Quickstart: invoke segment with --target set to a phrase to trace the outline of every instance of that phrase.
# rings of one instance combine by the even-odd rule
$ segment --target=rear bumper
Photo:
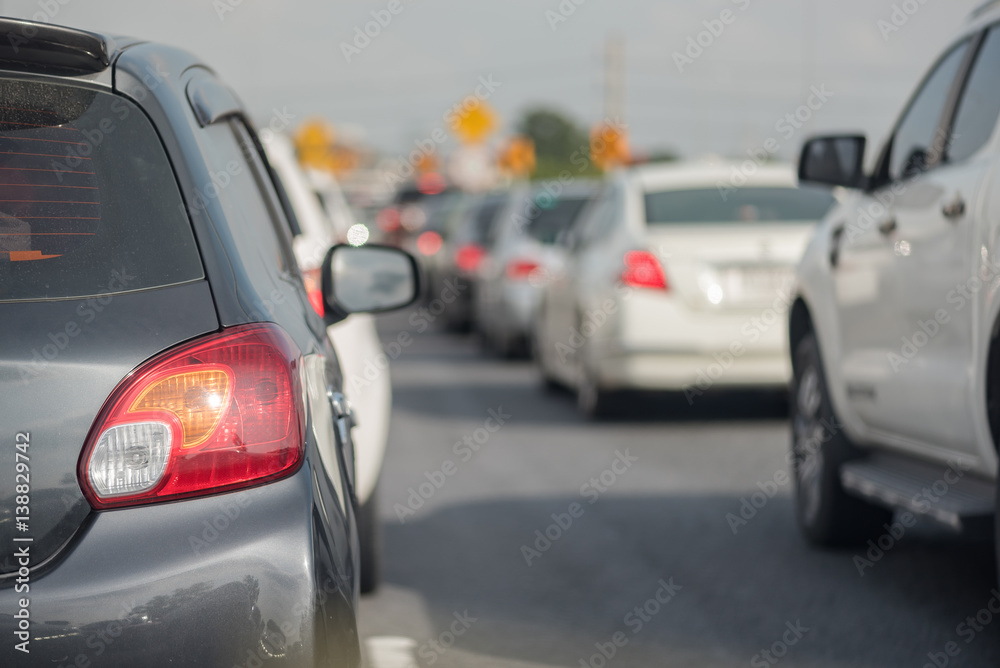
[[[782,354],[764,354],[749,352],[736,356],[728,351],[720,351],[714,354],[658,350],[633,350],[616,352],[604,355],[597,361],[595,369],[599,385],[606,389],[674,390],[694,390],[707,391],[713,388],[741,388],[745,387],[778,388],[786,387],[791,376],[791,367],[787,356]]]
[[[675,296],[651,291],[638,291],[621,300],[603,325],[590,327],[593,334],[587,362],[602,387],[609,389],[635,389],[668,390],[786,386],[791,377],[791,366],[788,352],[785,300],[776,297],[774,304],[760,309],[732,310],[694,310]],[[589,315],[593,325],[597,325],[600,316]],[[585,322],[580,333],[585,336],[587,332]]]
[[[313,490],[308,466],[292,477],[266,486],[214,497],[98,513],[60,561],[48,571],[31,575],[28,592],[17,592],[12,585],[0,590],[0,666],[219,666],[272,665],[279,666],[356,665],[345,658],[357,655],[357,633],[354,624],[352,585],[327,558],[320,557],[314,536]],[[22,599],[28,599],[30,655],[15,649]]]

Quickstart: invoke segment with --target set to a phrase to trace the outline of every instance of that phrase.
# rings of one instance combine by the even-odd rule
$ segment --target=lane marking
[[[415,653],[417,642],[411,638],[396,636],[377,636],[366,638],[365,643],[367,651],[369,668],[418,668]]]

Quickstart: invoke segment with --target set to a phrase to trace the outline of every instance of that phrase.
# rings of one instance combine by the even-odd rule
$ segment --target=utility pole
[[[619,119],[624,120],[625,114],[625,46],[624,39],[618,34],[609,34],[606,41],[605,58],[604,118],[608,120]]]

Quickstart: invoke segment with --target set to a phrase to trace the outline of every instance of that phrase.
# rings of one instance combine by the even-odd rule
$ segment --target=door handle
[[[958,193],[951,202],[943,205],[942,210],[942,214],[947,218],[953,220],[962,217],[966,211],[966,204],[960,193]]]
[[[897,221],[895,217],[891,217],[881,222],[878,228],[880,233],[884,236],[888,236],[894,232],[898,227]]]
[[[830,266],[835,269],[839,264],[840,244],[845,231],[845,224],[841,224],[833,229],[831,236],[829,256]]]

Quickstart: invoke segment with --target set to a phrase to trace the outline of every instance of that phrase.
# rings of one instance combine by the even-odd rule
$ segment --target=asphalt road
[[[725,666],[887,667],[892,666],[1000,666],[1000,620],[988,608],[1000,611],[991,543],[956,539],[931,526],[913,528],[881,554],[864,550],[818,551],[802,542],[795,525],[786,465],[787,432],[780,400],[757,396],[705,396],[690,408],[682,397],[653,397],[629,402],[629,415],[612,423],[589,423],[578,417],[571,396],[544,391],[531,364],[485,358],[472,338],[408,330],[406,314],[381,321],[382,336],[393,353],[394,410],[389,449],[380,486],[381,513],[384,524],[384,584],[377,595],[362,599],[361,628],[370,663],[374,668],[514,666],[658,666],[702,668]]]

